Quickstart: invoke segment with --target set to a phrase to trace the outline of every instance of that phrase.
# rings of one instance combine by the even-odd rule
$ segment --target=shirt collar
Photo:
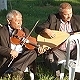
[[[69,21],[65,22],[61,19],[60,18],[61,23],[65,24],[68,23],[69,23]]]
[[[13,31],[13,30],[10,25],[8,25],[9,31]]]

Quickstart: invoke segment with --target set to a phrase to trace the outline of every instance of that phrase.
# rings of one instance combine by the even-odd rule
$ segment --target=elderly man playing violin
[[[22,75],[25,70],[26,70],[26,66],[27,67],[36,59],[37,55],[37,51],[34,49],[30,49],[26,48],[24,44],[21,42],[23,41],[21,41],[24,36],[25,36],[27,37],[29,33],[28,29],[24,27],[22,27],[22,15],[19,11],[15,10],[12,10],[6,15],[7,21],[8,24],[4,26],[2,25],[0,25],[0,76],[2,76],[6,71],[7,73],[9,69],[10,70],[14,73],[15,72],[22,73]],[[14,34],[16,34],[18,33],[17,37],[13,40],[14,39],[10,39],[14,36],[16,35]],[[17,42],[16,38],[19,37],[18,39],[20,38],[20,40],[18,40],[18,45],[17,43],[16,45],[16,40]],[[22,38],[21,36],[22,32],[19,36],[20,30],[23,32]],[[17,31],[15,32],[14,32],[15,30],[19,30],[19,34]],[[14,41],[11,41],[12,40]],[[26,41],[27,43],[27,40]]]

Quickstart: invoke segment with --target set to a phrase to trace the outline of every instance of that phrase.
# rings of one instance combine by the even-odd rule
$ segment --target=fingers
[[[51,40],[53,37],[54,36],[50,36]]]
[[[13,58],[16,58],[18,56],[18,52],[14,50],[11,50],[11,53],[10,53]]]
[[[39,47],[38,50],[39,53],[42,54],[48,50],[50,49],[50,47],[46,47],[42,48],[44,47]]]
[[[42,47],[39,47],[38,50],[39,53],[42,54],[44,52]]]

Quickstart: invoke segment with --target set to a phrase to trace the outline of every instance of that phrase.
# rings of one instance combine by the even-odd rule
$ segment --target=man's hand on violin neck
[[[16,58],[18,56],[18,52],[15,50],[11,50],[11,52],[10,53],[13,58]]]

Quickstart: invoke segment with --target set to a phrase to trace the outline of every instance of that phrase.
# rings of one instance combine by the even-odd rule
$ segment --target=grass
[[[41,21],[37,24],[40,24],[46,20],[48,15],[52,13],[54,13],[58,12],[59,4],[64,1],[70,2],[72,4],[73,10],[74,13],[79,15],[80,13],[79,4],[80,6],[80,1],[78,0],[8,0],[8,9],[7,11],[5,10],[0,11],[0,23],[4,25],[5,23],[6,25],[6,15],[8,12],[9,11],[12,9],[16,9],[20,11],[22,13],[23,17],[23,26],[29,28],[27,29],[31,30],[35,24],[37,20],[39,20]],[[36,80],[58,80],[58,78],[55,78],[53,75],[52,70],[51,72],[48,68],[47,69],[43,63],[39,63],[37,66],[37,69]],[[33,30],[33,33],[31,35],[35,37],[37,37],[37,35]],[[68,80],[68,76],[65,76],[64,80]],[[4,78],[6,79],[0,79],[1,80],[10,80],[9,78],[11,77],[6,78],[8,79]],[[37,62],[39,61],[38,59]]]

